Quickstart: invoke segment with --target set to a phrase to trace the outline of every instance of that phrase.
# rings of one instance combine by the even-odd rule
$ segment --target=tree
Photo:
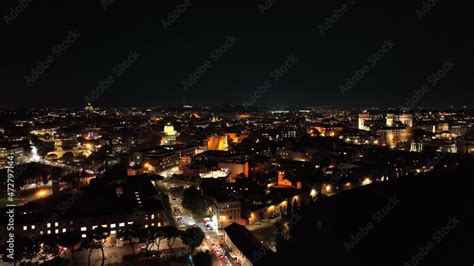
[[[44,262],[45,262],[49,259],[54,259],[59,256],[60,250],[60,249],[57,243],[57,239],[52,235],[42,235],[37,241],[37,243],[32,244],[36,246],[37,252],[37,256]]]
[[[190,187],[184,190],[183,193],[183,199],[182,203],[183,207],[187,209],[196,215],[201,216],[206,214],[209,207],[210,206],[209,201],[206,197],[204,197],[198,189],[193,186],[190,186]]]
[[[144,228],[140,229],[139,236],[140,242],[145,244],[145,250],[147,254],[152,250],[153,246],[158,245],[157,249],[159,252],[159,247],[161,239],[162,239],[162,235],[160,227],[146,227],[148,228]]]
[[[91,255],[94,248],[95,249],[99,249],[101,250],[102,258],[102,265],[104,265],[105,260],[105,256],[103,247],[105,240],[109,237],[110,233],[110,232],[107,228],[101,227],[96,227],[87,238],[85,242],[85,246],[89,249],[88,264],[89,266],[90,264]]]
[[[192,254],[196,248],[201,245],[201,244],[204,239],[205,235],[203,231],[198,227],[193,227],[188,229],[181,233],[181,238],[184,244],[188,246],[190,250]]]
[[[168,248],[169,248],[172,253],[173,251],[172,247],[177,237],[178,238],[180,235],[180,231],[174,226],[163,226],[165,227],[161,227],[163,237],[167,239]]]
[[[138,243],[138,241],[135,242],[136,239],[139,239],[140,235],[140,226],[136,225],[137,224],[132,224],[122,228],[118,231],[117,237],[124,240],[128,242],[131,247],[133,255],[135,255],[135,249],[134,245]]]
[[[82,242],[82,238],[80,233],[78,232],[69,231],[67,232],[57,236],[57,243],[60,247],[65,248],[66,248],[71,251],[71,255],[73,260],[73,263],[76,264],[74,252],[75,252],[75,248]]]

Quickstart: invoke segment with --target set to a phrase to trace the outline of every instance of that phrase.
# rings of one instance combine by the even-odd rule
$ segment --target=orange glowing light
[[[48,193],[48,191],[46,190],[40,190],[36,192],[36,196],[40,198],[41,198],[45,197]]]

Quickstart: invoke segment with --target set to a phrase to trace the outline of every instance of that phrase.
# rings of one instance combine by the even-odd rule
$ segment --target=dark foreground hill
[[[259,261],[258,265],[420,265],[472,265],[474,248],[472,231],[473,217],[473,161],[469,159],[453,170],[444,170],[422,177],[407,177],[391,182],[379,183],[348,191],[332,197],[319,200],[302,210],[301,219],[295,219],[292,228],[292,240],[283,242],[275,255],[268,256]]]

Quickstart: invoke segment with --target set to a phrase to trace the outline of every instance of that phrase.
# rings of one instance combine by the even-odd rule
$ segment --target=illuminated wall
[[[395,128],[391,129],[384,129],[379,131],[380,137],[380,143],[383,145],[389,146],[391,148],[398,148],[406,143],[411,141],[412,137],[412,132],[411,128]]]
[[[227,136],[211,136],[213,137],[209,137],[207,141],[208,146],[208,150],[227,151],[228,149],[228,147]]]
[[[366,125],[365,124],[366,121],[374,120],[375,118],[375,116],[368,114],[363,113],[358,115],[358,129],[368,131],[370,131],[370,127]]]
[[[242,174],[246,177],[250,176],[249,175],[249,169],[248,162],[219,162],[218,165],[219,168],[224,168],[229,170],[230,177],[233,178],[241,174]]]
[[[225,135],[230,142],[235,143],[241,143],[244,139],[248,137],[249,136],[245,134],[235,133],[225,133]]]

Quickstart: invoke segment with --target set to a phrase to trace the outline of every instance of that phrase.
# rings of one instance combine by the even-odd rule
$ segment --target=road
[[[213,265],[218,266],[226,266],[239,265],[237,264],[232,264],[231,261],[232,259],[229,253],[225,251],[223,247],[223,243],[222,238],[223,234],[222,230],[217,230],[217,228],[208,229],[204,223],[204,220],[199,219],[195,219],[191,213],[182,206],[182,197],[180,194],[176,194],[170,193],[169,195],[171,208],[172,208],[174,217],[177,223],[177,225],[181,230],[185,230],[185,228],[189,228],[193,226],[197,226],[201,228],[205,234],[205,238],[202,245],[198,249],[205,251],[209,250],[213,257]]]

